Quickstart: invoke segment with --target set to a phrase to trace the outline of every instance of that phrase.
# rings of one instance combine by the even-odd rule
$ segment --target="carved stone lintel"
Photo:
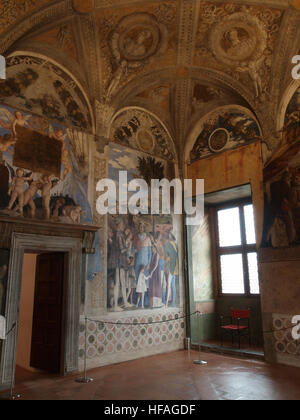
[[[11,247],[11,239],[14,233],[29,234],[39,236],[41,235],[48,236],[50,240],[53,236],[65,238],[76,238],[83,241],[83,248],[86,248],[92,251],[95,237],[95,232],[100,228],[96,226],[63,224],[61,223],[48,222],[31,219],[7,217],[0,217],[0,247],[8,249]]]

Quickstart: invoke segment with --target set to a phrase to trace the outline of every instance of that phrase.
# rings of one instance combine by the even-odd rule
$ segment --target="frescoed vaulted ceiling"
[[[276,123],[284,95],[291,83],[291,58],[299,52],[300,26],[300,9],[298,0],[234,0],[230,1],[208,0],[167,0],[163,1],[145,0],[0,0],[0,53],[10,58],[10,63],[15,55],[33,57],[53,63],[62,69],[85,94],[88,102],[94,105],[97,135],[102,139],[109,138],[110,124],[117,112],[126,107],[138,107],[158,116],[173,138],[177,148],[177,155],[183,160],[186,139],[197,122],[215,109],[229,105],[246,108],[258,121],[263,140],[270,156],[279,146],[282,138]],[[72,92],[69,80],[69,90],[78,107],[77,122],[75,112],[70,116],[66,107],[60,103],[60,118],[68,118],[69,123],[91,129],[91,118],[86,111],[85,99],[77,92]],[[15,77],[16,70],[10,64],[7,77]],[[24,108],[20,96],[16,105],[1,96],[2,100]],[[52,87],[50,94],[55,97]]]
[[[38,10],[42,7],[50,3],[53,3],[53,0],[0,0],[0,8],[1,12],[0,19],[0,33],[2,33],[27,16],[32,13]]]

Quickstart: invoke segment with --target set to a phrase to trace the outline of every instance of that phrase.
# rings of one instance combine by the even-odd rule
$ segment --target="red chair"
[[[234,339],[236,336],[238,337],[239,349],[241,349],[241,338],[247,336],[249,337],[249,346],[251,346],[251,342],[250,319],[250,314],[251,313],[250,309],[247,310],[231,310],[231,317],[220,316],[221,322],[221,345],[223,346],[224,333],[231,335],[232,341],[232,345],[234,345]],[[224,324],[225,319],[230,319],[231,324]]]

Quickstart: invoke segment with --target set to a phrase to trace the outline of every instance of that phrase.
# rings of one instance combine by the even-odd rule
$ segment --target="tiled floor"
[[[207,366],[198,366],[193,364],[193,360],[198,358],[198,353],[181,351],[97,369],[89,372],[89,376],[94,377],[94,382],[90,384],[79,384],[75,382],[76,376],[62,378],[30,373],[18,369],[16,391],[22,393],[22,400],[244,400],[248,399],[253,400],[300,400],[300,369],[275,365],[269,365],[263,362],[239,359],[212,354],[202,353],[202,357],[209,362]]]

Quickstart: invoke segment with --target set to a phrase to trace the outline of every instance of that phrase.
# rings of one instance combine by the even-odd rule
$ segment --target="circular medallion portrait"
[[[208,142],[209,147],[212,152],[216,153],[221,151],[224,150],[229,140],[229,132],[225,129],[221,128],[214,131],[211,135]]]
[[[210,35],[210,43],[213,55],[225,64],[236,67],[237,63],[255,61],[261,57],[266,47],[267,34],[256,19],[243,13],[237,13],[228,17],[213,28]]]
[[[136,13],[123,17],[119,22],[115,30],[111,35],[110,40],[110,48],[115,59],[119,64],[120,61],[126,61],[128,68],[136,68],[144,62],[159,53],[162,53],[168,47],[168,31],[165,25],[160,23],[154,16],[147,13]]]
[[[247,59],[248,57],[252,55],[256,44],[255,39],[251,38],[251,36],[249,32],[243,28],[239,27],[233,27],[224,33],[222,39],[221,37],[220,43],[221,47],[225,54],[229,56],[234,59],[243,60]]]
[[[144,26],[139,25],[132,27],[128,28],[128,30],[124,31],[120,38],[120,49],[124,58],[129,61],[141,60],[149,57],[153,55],[156,51],[159,41],[159,33],[158,28],[142,25]]]

